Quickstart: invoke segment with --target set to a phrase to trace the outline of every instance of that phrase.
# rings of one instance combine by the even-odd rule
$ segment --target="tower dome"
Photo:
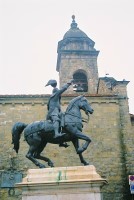
[[[58,42],[58,46],[57,51],[58,54],[57,59],[57,64],[56,69],[59,73],[59,85],[61,86],[65,84],[67,82],[72,79],[74,80],[74,87],[73,89],[69,88],[66,92],[71,94],[77,92],[81,92],[85,93],[95,94],[97,90],[98,80],[97,55],[98,57],[99,52],[94,48],[95,42],[88,37],[83,31],[79,29],[75,20],[75,16],[73,14],[72,19],[72,21],[70,29],[65,33],[62,40]]]
[[[77,27],[77,23],[75,21],[75,17],[76,16],[72,15],[72,20],[71,27],[64,35],[63,39],[72,38],[88,38],[88,36],[81,30]]]
[[[65,50],[69,50],[67,46],[68,46],[68,44],[73,42],[74,43],[79,43],[83,44],[82,47],[83,45],[83,50],[88,50],[86,49],[85,48],[85,42],[88,47],[89,50],[90,48],[93,52],[95,50],[94,48],[95,42],[88,37],[83,31],[79,29],[76,22],[75,21],[75,17],[76,16],[72,15],[72,21],[70,29],[65,33],[62,40],[58,42],[58,50],[57,48],[58,52],[59,52],[64,49]],[[78,49],[76,50],[81,50],[81,47]],[[70,50],[73,50],[72,46]]]

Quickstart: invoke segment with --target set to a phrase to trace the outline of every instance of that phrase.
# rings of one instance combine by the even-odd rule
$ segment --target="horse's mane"
[[[75,102],[76,104],[76,100],[77,101],[83,97],[83,95],[79,95],[81,96],[76,97],[70,101],[70,102],[66,110],[66,112],[70,112],[69,111],[72,107],[74,104]]]

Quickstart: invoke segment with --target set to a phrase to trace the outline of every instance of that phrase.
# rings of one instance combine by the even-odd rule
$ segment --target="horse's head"
[[[82,116],[80,115],[82,114],[78,114],[80,113],[80,109],[83,109],[81,110],[85,111],[86,115],[92,114],[94,110],[92,108],[87,100],[84,96],[80,96],[76,97],[70,101],[69,105],[66,110],[66,114],[68,114],[72,112],[74,114],[71,116],[76,116],[76,114],[78,118],[79,117],[78,115]]]
[[[85,112],[88,116],[89,112],[91,115],[94,111],[87,100],[83,95],[80,100],[79,104],[80,110],[81,108],[84,112],[85,110]]]

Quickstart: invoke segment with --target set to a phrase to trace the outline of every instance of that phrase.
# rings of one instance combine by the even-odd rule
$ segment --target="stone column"
[[[24,178],[23,179],[22,183],[17,184],[16,186],[20,188],[21,186],[22,190],[22,200],[77,200],[100,200],[103,198],[100,189],[103,185],[107,183],[107,181],[106,180],[101,178],[99,174],[97,174],[94,165],[89,165],[91,166],[84,166],[62,167],[53,168],[37,169],[29,169],[26,177]]]

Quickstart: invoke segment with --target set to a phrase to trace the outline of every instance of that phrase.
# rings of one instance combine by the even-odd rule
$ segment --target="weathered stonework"
[[[88,149],[83,154],[86,159],[95,166],[99,174],[107,180],[109,184],[102,189],[104,196],[104,200],[115,199],[129,199],[128,175],[134,173],[134,161],[132,152],[134,151],[133,143],[134,139],[133,134],[133,127],[130,122],[130,116],[128,110],[128,103],[126,99],[112,95],[107,96],[101,95],[88,95],[86,96],[94,110],[93,116],[91,114],[89,124],[84,124],[84,133],[88,135],[92,140],[92,142]],[[21,171],[25,176],[27,169],[36,168],[34,164],[25,157],[28,150],[28,146],[22,135],[20,143],[20,149],[18,155],[15,154],[12,149],[11,138],[11,129],[14,123],[18,121],[29,123],[44,119],[47,112],[47,108],[46,104],[48,100],[49,95],[40,95],[34,96],[25,95],[23,96],[19,95],[13,96],[7,95],[9,96],[0,96],[0,150],[1,154],[0,161],[0,170],[7,170],[10,166],[10,158],[13,157],[14,163],[14,167]],[[78,156],[75,151],[73,146],[70,142],[70,147],[66,148],[61,148],[57,145],[48,144],[44,151],[41,153],[46,155],[54,161],[56,167],[77,166],[81,166]],[[11,199],[20,199],[20,192],[16,190],[16,196],[12,197],[8,197],[7,189],[2,189],[0,193],[0,199]],[[62,110],[65,110],[69,102],[75,95],[63,95],[62,100]]]

